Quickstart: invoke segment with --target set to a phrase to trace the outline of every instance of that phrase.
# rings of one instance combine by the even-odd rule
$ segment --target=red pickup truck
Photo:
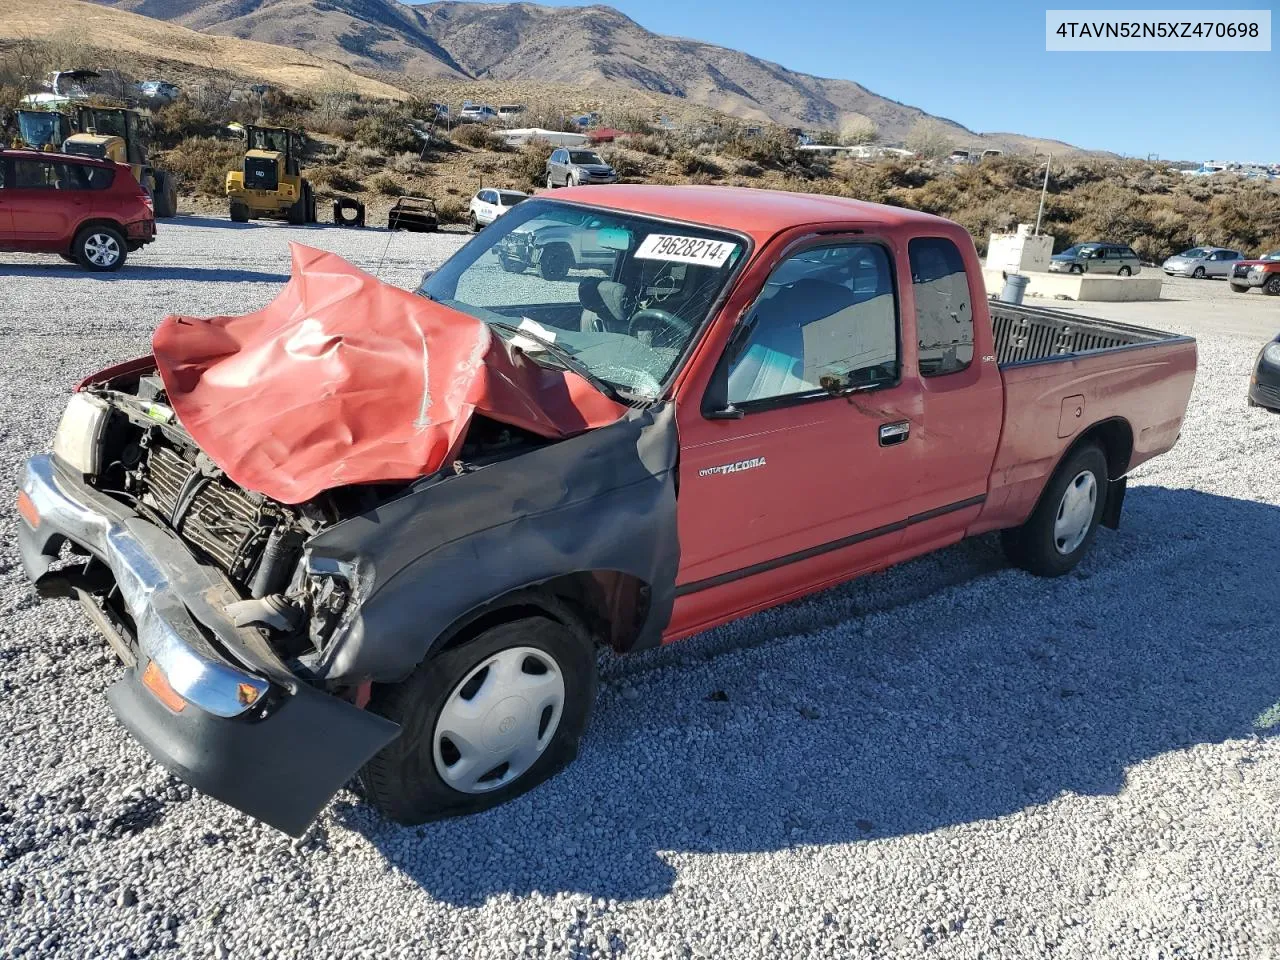
[[[590,186],[529,199],[472,239],[413,293],[384,285],[331,254],[295,246],[293,278],[273,305],[245,317],[168,317],[155,333],[152,355],[91,375],[72,396],[49,453],[28,461],[18,501],[23,564],[42,595],[79,598],[128,668],[107,694],[119,718],[156,758],[201,790],[292,834],[301,833],[333,793],[358,770],[366,795],[393,819],[408,822],[479,810],[531,788],[572,759],[595,697],[596,648],[625,652],[662,644],[987,531],[1000,531],[1011,561],[1038,575],[1063,575],[1082,558],[1100,525],[1117,526],[1128,471],[1176,443],[1196,370],[1195,341],[1181,336],[987,300],[975,247],[961,226],[933,216],[843,199],[727,188]],[[513,232],[527,244],[545,230],[594,255],[552,278],[503,268]],[[67,543],[80,562],[53,564]]]

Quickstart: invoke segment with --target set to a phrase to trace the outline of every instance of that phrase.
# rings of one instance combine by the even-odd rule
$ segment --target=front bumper
[[[157,760],[195,788],[291,835],[299,836],[338,789],[400,730],[395,724],[299,681],[274,655],[257,629],[234,626],[221,608],[240,597],[217,569],[198,562],[176,536],[88,485],[47,454],[29,459],[19,488],[27,500],[17,529],[24,570],[43,596],[90,596],[86,591],[104,589],[102,576],[91,576],[91,567],[50,569],[67,540],[109,572],[105,586],[115,587],[133,625],[127,635],[116,634],[111,645],[133,654],[125,676],[110,688],[107,696],[119,720]],[[142,682],[146,669],[154,664],[183,703],[175,712]],[[94,617],[101,629],[113,629],[105,615]]]
[[[1231,284],[1237,286],[1260,287],[1277,274],[1251,270],[1243,275],[1238,275],[1233,272],[1229,279]]]

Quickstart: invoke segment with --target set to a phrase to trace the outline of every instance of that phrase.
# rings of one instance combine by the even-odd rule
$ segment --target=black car
[[[1280,412],[1280,334],[1263,348],[1258,357],[1250,382],[1248,401],[1250,406],[1260,406],[1275,412]]]

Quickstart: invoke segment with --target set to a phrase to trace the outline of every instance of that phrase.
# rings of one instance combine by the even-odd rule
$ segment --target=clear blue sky
[[[892,3],[840,0],[612,0],[610,4],[654,32],[692,38],[740,50],[802,72],[854,80],[874,92],[959,122],[976,131],[1004,131],[1060,139],[1082,147],[1142,156],[1153,152],[1166,159],[1280,162],[1280,58],[1274,37],[1280,23],[1273,23],[1273,51],[1266,53],[1050,53],[1045,51],[1045,9],[1268,9],[1258,2],[1109,4],[1098,0],[1036,4],[1021,2],[966,3],[931,0]],[[560,0],[542,0],[553,5],[584,5]]]

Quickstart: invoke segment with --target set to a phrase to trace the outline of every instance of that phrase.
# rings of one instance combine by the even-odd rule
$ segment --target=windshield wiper
[[[600,392],[615,402],[626,403],[619,392],[613,385],[597,376],[580,360],[569,351],[531,330],[499,321],[486,319],[485,323],[516,336],[526,337],[538,343],[545,351],[561,361],[564,366],[576,373]]]

